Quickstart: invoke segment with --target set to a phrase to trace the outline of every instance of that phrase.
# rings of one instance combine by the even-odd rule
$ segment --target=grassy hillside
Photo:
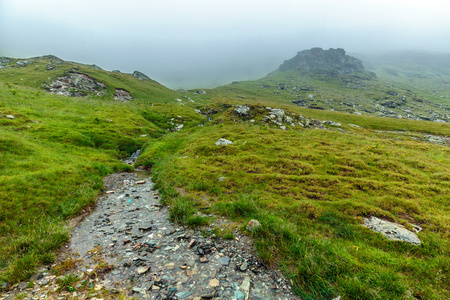
[[[274,72],[260,80],[236,83],[203,92],[199,90],[175,92],[151,80],[140,80],[129,74],[106,72],[90,66],[67,62],[49,56],[35,59],[22,66],[15,59],[2,64],[7,66],[0,71],[0,279],[9,283],[25,280],[38,264],[51,262],[54,258],[52,251],[68,240],[67,220],[95,202],[95,196],[102,192],[102,177],[111,172],[132,169],[119,160],[144,146],[144,151],[137,164],[153,168],[154,177],[165,203],[171,206],[171,220],[195,227],[211,222],[215,215],[223,215],[238,222],[243,230],[250,219],[260,220],[262,228],[253,233],[260,256],[268,263],[279,266],[292,281],[296,292],[305,299],[330,299],[339,295],[344,299],[450,299],[450,226],[450,163],[449,124],[415,120],[419,116],[446,117],[444,110],[432,111],[434,102],[414,90],[408,91],[366,74],[355,74],[336,78],[314,77],[292,72]],[[375,216],[402,224],[409,229],[418,224],[423,230],[417,234],[423,243],[419,246],[390,241],[362,226],[363,217]],[[100,91],[87,91],[85,97],[67,97],[48,93],[47,88],[56,78],[80,72],[105,85]],[[411,109],[411,119],[378,117],[381,104],[391,100],[401,101],[400,107],[391,109],[396,114]],[[134,99],[128,103],[113,100],[117,89],[127,90]],[[272,108],[283,109],[286,116],[277,125],[271,116]],[[216,228],[217,235],[231,238],[233,228]],[[244,116],[235,112],[236,105],[246,105],[252,113]],[[215,146],[218,138],[231,140],[233,145]],[[296,99],[305,99],[304,106],[291,104]],[[185,125],[179,132],[174,129],[181,124]]]
[[[406,51],[405,52],[389,53],[382,55],[376,55],[364,57],[365,64],[373,71],[381,77],[392,84],[401,88],[413,90],[419,95],[429,99],[436,103],[447,107],[450,106],[450,91],[449,87],[450,81],[450,54]]]
[[[305,299],[330,299],[339,295],[346,299],[447,299],[450,295],[449,282],[450,261],[449,242],[450,148],[428,144],[402,134],[343,125],[341,132],[331,125],[328,130],[291,128],[284,130],[263,123],[240,120],[230,108],[217,115],[209,125],[170,135],[148,145],[139,162],[144,165],[152,165],[157,183],[167,204],[172,205],[172,219],[192,225],[205,223],[210,212],[223,215],[246,224],[251,218],[261,221],[262,229],[254,234],[261,257],[270,263],[279,265],[294,282],[296,291]],[[369,216],[376,216],[403,224],[409,228],[415,223],[425,229],[418,234],[424,243],[420,247],[390,241],[362,226],[362,218]],[[412,121],[397,120],[395,124],[384,118],[377,118],[377,127],[393,130],[409,130],[416,128]],[[431,130],[437,124],[436,131],[450,130],[450,126],[429,122],[420,122]],[[218,147],[214,144],[220,137],[233,141],[232,145]],[[354,117],[354,123],[369,124],[374,122],[361,116]],[[347,116],[334,113],[335,120],[345,120]]]
[[[381,76],[375,78],[366,73],[356,73],[343,75],[339,77],[315,75],[293,71],[281,71],[277,70],[258,80],[237,82],[216,88],[208,91],[204,98],[221,102],[229,98],[237,100],[243,99],[251,103],[265,101],[294,106],[293,100],[300,106],[314,109],[346,112],[355,114],[417,120],[442,121],[450,122],[450,103],[448,98],[441,98],[441,95],[446,95],[445,78],[430,77],[429,81],[434,83],[429,86],[440,86],[433,89],[420,88],[429,84],[428,80],[415,87],[415,81],[411,81],[407,78],[398,78],[394,80],[381,72]]]
[[[33,273],[36,264],[51,262],[55,256],[48,250],[54,250],[68,240],[68,232],[64,225],[66,219],[75,215],[94,202],[96,195],[102,191],[102,177],[111,172],[127,170],[132,168],[120,162],[120,158],[129,156],[151,138],[158,137],[170,131],[179,123],[189,127],[192,122],[196,124],[206,119],[189,107],[174,100],[180,95],[152,81],[143,81],[126,74],[113,74],[83,66],[78,69],[104,82],[107,87],[126,87],[136,98],[132,102],[122,103],[106,95],[102,97],[68,97],[50,94],[39,88],[41,79],[46,80],[39,72],[45,60],[34,65],[0,70],[0,258],[0,275],[3,280],[12,283],[25,279]],[[65,68],[59,67],[61,74]],[[74,66],[68,63],[66,67]]]

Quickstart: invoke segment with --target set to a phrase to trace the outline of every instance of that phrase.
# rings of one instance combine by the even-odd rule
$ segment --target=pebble
[[[150,268],[149,266],[141,266],[143,267],[139,267],[137,270],[138,274],[140,275],[144,274],[148,272]]]
[[[220,286],[219,285],[219,280],[217,279],[211,279],[209,282],[209,286],[214,287]]]
[[[224,256],[222,257],[220,257],[219,260],[220,263],[225,266],[228,266],[230,261],[230,257]]]

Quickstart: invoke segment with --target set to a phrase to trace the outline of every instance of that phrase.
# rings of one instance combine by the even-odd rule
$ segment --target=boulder
[[[246,105],[237,105],[234,110],[234,111],[238,116],[245,117],[249,116],[251,112],[251,108]]]
[[[6,57],[0,57],[0,64],[8,64],[11,60],[10,58]]]
[[[30,59],[26,60],[22,60],[15,63],[21,67],[24,67],[34,62],[33,60]]]
[[[326,125],[337,126],[342,126],[341,123],[338,123],[333,121],[325,120],[327,121],[322,121],[322,124]]]
[[[104,84],[85,74],[79,73],[69,73],[69,75],[59,77],[52,82],[47,88],[50,93],[73,97],[81,96],[85,96],[87,94],[85,92],[93,93],[99,96],[104,94],[105,85]]]
[[[387,239],[397,241],[407,242],[416,245],[420,245],[422,242],[414,232],[408,230],[399,224],[383,220],[373,216],[369,218],[364,218],[364,226],[370,229],[375,232],[378,232],[384,235]]]
[[[123,102],[127,102],[133,99],[131,95],[127,90],[123,89],[115,89],[116,94],[114,98],[116,100]]]
[[[143,73],[139,71],[134,71],[132,75],[133,77],[143,80],[150,80],[150,78],[146,75]]]
[[[233,142],[229,140],[222,138],[221,138],[215,143],[217,146],[221,146],[233,144]]]

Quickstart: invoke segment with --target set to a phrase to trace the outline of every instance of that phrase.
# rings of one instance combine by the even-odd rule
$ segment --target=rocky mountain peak
[[[287,71],[291,70],[311,72],[318,74],[333,75],[348,74],[358,72],[365,72],[365,68],[360,60],[346,54],[345,50],[341,48],[325,50],[321,48],[312,48],[312,49],[300,51],[296,56],[291,59],[285,61],[279,68],[280,71]]]

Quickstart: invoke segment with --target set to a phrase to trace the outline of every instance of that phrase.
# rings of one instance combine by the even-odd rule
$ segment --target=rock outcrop
[[[139,71],[134,71],[132,75],[133,77],[143,80],[150,80],[150,78],[146,75],[143,73]]]
[[[328,50],[324,50],[321,48],[313,48],[311,49],[298,52],[296,56],[289,60],[286,60],[279,68],[280,71],[287,71],[291,70],[300,71],[305,71],[323,75],[332,75],[349,74],[357,72],[365,72],[365,68],[360,60],[351,56],[346,55],[345,50],[340,48],[336,49],[331,48]]]
[[[100,96],[104,94],[105,85],[89,76],[81,73],[69,73],[68,75],[59,77],[52,82],[47,88],[51,93],[67,96],[74,97],[86,96],[86,93],[96,94],[94,95]]]
[[[132,100],[133,99],[129,91],[122,89],[115,89],[116,94],[114,98],[116,100],[123,102],[127,102]]]

